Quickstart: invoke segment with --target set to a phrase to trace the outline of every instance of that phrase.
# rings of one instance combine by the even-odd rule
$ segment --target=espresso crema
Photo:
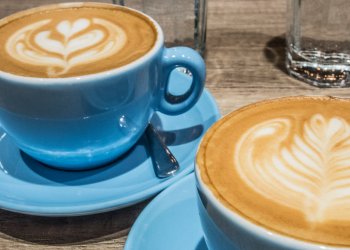
[[[291,97],[262,102],[245,107],[228,115],[218,122],[208,131],[201,144],[197,158],[197,166],[200,171],[200,177],[221,203],[234,212],[255,224],[276,232],[309,242],[346,247],[350,247],[350,100],[327,97]]]
[[[149,19],[138,13],[125,8],[107,4],[89,3],[74,3],[70,4],[61,4],[45,6],[17,13],[0,21],[0,58],[0,70],[6,72],[17,75],[35,77],[56,78],[88,75],[114,69],[130,63],[145,55],[154,45],[157,38],[157,32],[153,24]]]

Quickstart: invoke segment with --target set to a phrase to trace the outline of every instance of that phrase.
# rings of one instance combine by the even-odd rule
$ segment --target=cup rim
[[[350,249],[346,247],[342,247],[326,245],[310,242],[304,241],[300,239],[292,238],[274,231],[269,230],[261,226],[259,226],[249,221],[245,218],[232,211],[221,204],[212,192],[202,181],[200,177],[200,170],[195,162],[195,173],[197,186],[204,195],[209,202],[211,204],[228,220],[232,223],[235,224],[259,238],[262,238],[267,241],[276,243],[281,246],[285,246],[294,249],[322,250],[335,250]]]
[[[0,77],[10,81],[15,81],[20,84],[27,85],[29,84],[42,86],[46,84],[50,85],[51,83],[60,84],[76,84],[91,80],[91,79],[98,80],[109,76],[123,73],[137,67],[151,59],[163,46],[164,42],[164,34],[159,24],[150,16],[142,12],[132,8],[111,3],[91,2],[68,2],[66,3],[60,3],[43,5],[17,12],[0,19],[0,27],[5,22],[7,22],[29,14],[43,10],[58,8],[68,8],[86,6],[105,6],[117,9],[124,9],[142,16],[149,21],[153,25],[156,32],[156,40],[151,49],[139,58],[125,65],[115,68],[95,73],[87,74],[79,76],[49,78],[18,75],[0,70]]]
[[[199,165],[195,159],[194,169],[197,187],[202,193],[211,205],[213,205],[219,212],[222,215],[233,224],[235,224],[259,238],[261,238],[269,242],[273,242],[281,246],[285,246],[294,249],[321,250],[342,250],[349,249],[348,247],[328,245],[314,242],[309,242],[305,240],[294,238],[275,231],[270,230],[262,226],[257,225],[235,212],[231,210],[221,203],[208,186],[203,181],[200,172]],[[280,100],[280,99],[299,98],[328,98],[336,100],[343,99],[350,101],[350,99],[327,95],[298,95],[296,96],[286,96],[268,99],[256,102],[246,105],[227,114],[217,121],[206,133],[207,133],[212,129],[215,124],[233,113],[258,104],[263,103]],[[205,136],[201,140],[197,149],[197,155]]]

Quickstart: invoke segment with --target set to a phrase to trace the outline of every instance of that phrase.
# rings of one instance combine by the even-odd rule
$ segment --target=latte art
[[[294,135],[292,129],[293,121],[287,118],[273,119],[257,125],[247,131],[238,143],[234,155],[237,170],[241,177],[254,190],[267,198],[297,210],[301,210],[307,220],[313,223],[320,223],[333,220],[349,220],[350,214],[350,125],[343,119],[339,117],[332,117],[328,120],[320,114],[314,114],[302,127],[302,136]],[[293,138],[291,144],[284,143],[289,136]]]
[[[207,133],[201,143],[197,156],[197,167],[200,173],[200,178],[221,204],[225,206],[235,214],[267,230],[306,241],[333,246],[350,247],[350,100],[325,97],[289,97],[253,104],[231,113],[215,124]]]
[[[115,69],[131,63],[140,58],[150,51],[156,43],[157,33],[155,26],[149,18],[132,10],[111,4],[93,3],[66,3],[39,7],[18,13],[0,20],[0,71],[6,72],[17,75],[44,78],[60,78],[93,74]]]
[[[42,28],[54,21],[47,19],[25,26],[11,36],[6,43],[6,50],[9,55],[15,59],[24,63],[47,67],[47,75],[50,77],[56,77],[69,72],[72,67],[79,65],[88,64],[116,54],[126,44],[126,33],[122,28],[106,20],[98,18],[92,18],[90,19],[82,18],[74,21],[64,20],[55,25],[53,30]],[[51,38],[52,33],[56,33],[60,39],[55,39]]]

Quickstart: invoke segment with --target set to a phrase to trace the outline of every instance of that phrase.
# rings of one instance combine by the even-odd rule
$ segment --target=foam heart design
[[[105,38],[105,34],[100,30],[91,30],[86,33],[84,33],[79,36],[72,39],[68,39],[64,42],[65,41],[59,41],[50,39],[51,32],[47,31],[40,32],[35,36],[35,40],[36,44],[44,50],[62,55],[62,58],[66,58],[70,56],[74,52],[88,48],[98,44],[100,42]]]
[[[51,77],[58,77],[69,72],[73,67],[98,61],[110,56],[116,53],[123,48],[127,40],[125,31],[120,27],[110,21],[99,18],[93,18],[89,19],[81,18],[74,21],[64,20],[55,25],[48,25],[53,21],[48,19],[27,25],[16,32],[7,40],[6,47],[8,54],[15,59],[24,63],[46,67],[48,76]],[[55,32],[59,33],[63,39],[57,39],[57,36],[51,36]],[[33,40],[35,44],[31,44]]]
[[[81,18],[77,20],[73,22],[73,23],[67,20],[60,22],[57,26],[57,31],[65,37],[65,39],[68,39],[75,34],[89,27],[91,23],[88,19],[82,18]]]

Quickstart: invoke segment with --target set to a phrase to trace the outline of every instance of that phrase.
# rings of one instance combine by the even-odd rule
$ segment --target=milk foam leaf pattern
[[[47,75],[50,77],[57,77],[66,73],[73,67],[90,63],[95,62],[115,54],[123,48],[127,40],[125,31],[120,27],[110,21],[99,18],[80,18],[74,21],[63,20],[58,23],[53,30],[46,30],[45,26],[53,21],[49,19],[43,20],[27,25],[16,32],[7,40],[6,49],[9,55],[15,60],[32,65],[42,66],[47,68]],[[60,34],[60,36],[53,36],[54,32]]]
[[[256,125],[248,130],[241,136],[236,148],[234,160],[239,174],[246,184],[256,192],[268,199],[299,211],[304,214],[306,220],[312,223],[321,223],[332,220],[344,220],[350,218],[350,126],[347,121],[340,117],[325,118],[322,114],[315,114],[299,126],[292,118],[279,118],[268,120]]]

